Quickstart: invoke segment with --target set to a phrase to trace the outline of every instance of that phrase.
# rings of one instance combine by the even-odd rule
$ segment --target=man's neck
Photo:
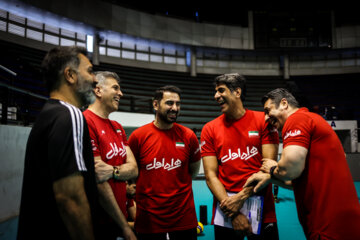
[[[173,123],[165,123],[157,118],[156,118],[154,122],[154,125],[158,128],[162,130],[167,130],[172,128],[173,127]]]
[[[233,120],[237,120],[241,118],[245,115],[246,111],[245,108],[241,107],[237,107],[239,108],[236,108],[231,112],[227,114],[225,114],[226,118]]]
[[[300,109],[297,107],[292,108],[294,107],[290,107],[288,111],[287,116],[288,117],[294,113]]]
[[[110,113],[104,109],[103,105],[96,99],[94,103],[90,105],[89,105],[88,109],[98,116],[102,118],[107,119],[109,118],[109,115]]]
[[[67,90],[65,91],[61,89],[57,90],[55,90],[50,93],[50,98],[59,100],[64,102],[69,103],[79,108],[81,107],[81,103],[80,102],[72,91]]]

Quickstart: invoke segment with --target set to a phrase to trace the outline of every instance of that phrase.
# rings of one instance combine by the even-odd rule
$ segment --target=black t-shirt
[[[85,191],[90,204],[93,222],[99,209],[97,188],[94,169],[94,161],[87,124],[80,110],[71,104],[57,100],[49,99],[44,106],[35,123],[31,131],[27,144],[26,150],[24,174],[18,231],[18,239],[70,239],[68,232],[59,214],[53,190],[53,182],[77,172],[81,172],[84,179]]]

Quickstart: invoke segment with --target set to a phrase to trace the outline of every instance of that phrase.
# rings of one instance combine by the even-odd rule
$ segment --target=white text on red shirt
[[[245,160],[245,161],[259,153],[256,147],[254,145],[249,151],[249,146],[247,146],[247,152],[241,152],[240,148],[238,148],[237,152],[232,152],[230,148],[228,151],[228,155],[226,155],[221,158],[221,162],[224,163],[230,160],[234,160],[238,158],[242,159],[240,160]]]
[[[301,131],[300,130],[296,130],[292,131],[291,130],[287,132],[286,132],[284,136],[284,141],[286,139],[290,136],[296,136],[301,134]]]
[[[111,149],[108,153],[107,151],[106,158],[109,159],[110,159],[114,157],[115,156],[121,155],[119,156],[124,157],[126,154],[126,149],[123,143],[121,143],[122,145],[122,149],[121,147],[117,147],[116,143],[110,143]]]
[[[164,168],[164,169],[169,171],[179,167],[181,167],[182,163],[183,162],[179,159],[177,159],[174,163],[174,158],[171,159],[171,164],[167,163],[165,163],[165,158],[162,158],[162,161],[156,161],[156,158],[154,158],[154,162],[146,165],[146,170],[156,169],[160,168]]]

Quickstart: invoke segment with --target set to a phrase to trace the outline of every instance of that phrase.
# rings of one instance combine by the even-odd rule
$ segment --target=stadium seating
[[[112,71],[117,72],[121,79],[121,87],[124,95],[120,103],[119,111],[137,112],[144,113],[153,113],[151,101],[155,89],[161,86],[168,85],[175,85],[182,89],[182,98],[181,113],[178,122],[194,130],[199,137],[202,128],[206,122],[210,121],[220,115],[220,108],[214,100],[214,87],[213,82],[216,75],[203,74],[199,74],[195,77],[191,77],[189,73],[164,71],[131,67],[104,63],[100,63],[100,66],[95,66],[95,70]],[[47,96],[40,74],[40,64],[46,52],[34,49],[1,40],[0,45],[1,50],[7,52],[8,59],[2,60],[2,64],[9,66],[20,74],[15,79],[11,80],[7,79],[4,73],[1,74],[1,82],[34,93],[44,96]],[[257,110],[263,110],[260,101],[263,94],[274,88],[287,86],[284,79],[276,77],[261,77],[247,76],[247,94],[245,105],[248,109]],[[32,118],[28,121],[32,122],[43,104],[43,100],[29,99],[17,95],[16,99],[17,105],[31,109],[23,109],[22,111],[31,111]]]
[[[213,83],[216,75],[199,74],[195,77],[189,76],[189,73],[183,73],[133,68],[108,64],[100,64],[99,69],[104,70],[109,70],[117,72],[122,80],[121,85],[124,95],[122,99],[119,110],[124,111],[129,111],[133,110],[147,113],[152,112],[151,99],[156,88],[166,85],[175,85],[181,88],[182,92],[181,114],[179,118],[179,123],[181,123],[197,132],[201,130],[204,124],[220,115],[220,108],[214,99],[214,87]],[[248,91],[245,103],[245,107],[254,110],[262,110],[261,101],[261,97],[270,90],[276,87],[285,87],[285,82],[282,78],[268,77],[250,77],[249,75],[247,82]],[[132,101],[135,102],[135,106],[131,105]],[[141,101],[133,100],[136,99]]]

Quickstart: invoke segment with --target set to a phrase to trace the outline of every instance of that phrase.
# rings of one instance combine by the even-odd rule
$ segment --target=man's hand
[[[101,183],[106,181],[112,177],[113,171],[114,170],[113,166],[106,163],[100,159],[95,159],[95,167],[96,179],[98,183]]]
[[[240,192],[236,194],[231,196],[224,199],[220,202],[220,207],[221,209],[224,213],[226,215],[229,217],[231,217],[238,213],[239,211],[242,207],[244,203],[249,197],[253,195],[253,187],[248,187],[250,188],[243,188]]]
[[[221,201],[220,206],[221,209],[227,217],[232,217],[239,212],[239,210],[242,206],[243,205],[243,201],[241,201],[237,195],[233,195],[226,198]]]
[[[237,215],[232,218],[232,223],[234,231],[235,230],[241,231],[246,235],[248,235],[252,233],[252,229],[248,219],[247,220],[246,216],[240,213],[237,214]]]
[[[263,158],[262,161],[262,165],[260,169],[262,171],[266,173],[270,173],[270,168],[274,166],[277,166],[277,162],[275,160],[267,158]]]
[[[244,186],[245,189],[245,187],[254,186],[255,184],[254,191],[256,193],[262,189],[267,186],[270,181],[271,177],[269,173],[265,173],[260,171],[260,172],[255,173],[250,177],[247,180]]]

